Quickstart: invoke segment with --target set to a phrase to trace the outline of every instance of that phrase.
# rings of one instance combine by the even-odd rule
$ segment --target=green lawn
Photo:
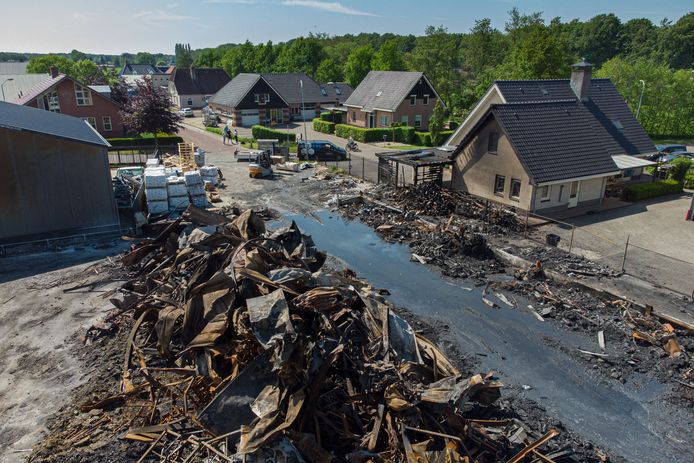
[[[386,147],[398,150],[417,150],[426,149],[430,147],[411,145],[389,145]]]

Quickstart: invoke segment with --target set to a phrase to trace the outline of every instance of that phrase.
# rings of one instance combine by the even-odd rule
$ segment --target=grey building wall
[[[106,148],[58,138],[46,135],[0,128],[0,243],[6,243],[89,232],[115,230],[119,228],[118,212],[113,192]]]

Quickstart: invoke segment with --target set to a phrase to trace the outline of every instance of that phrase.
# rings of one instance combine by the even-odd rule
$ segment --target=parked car
[[[193,117],[194,115],[194,113],[192,109],[190,108],[181,108],[179,111],[179,115],[185,117]]]
[[[128,166],[126,167],[121,167],[117,169],[115,177],[136,177],[144,175],[144,167],[138,166]]]
[[[671,145],[655,145],[657,150],[661,153],[671,153],[675,151],[687,151],[687,147],[684,145],[673,144]]]
[[[671,155],[679,157],[686,157],[694,159],[694,152],[689,152],[685,150],[683,151],[674,151],[670,153]]]
[[[336,145],[330,141],[322,140],[313,140],[315,141],[301,142],[298,143],[298,153],[299,159],[304,160],[331,161],[342,161],[347,159],[347,153],[345,149]]]

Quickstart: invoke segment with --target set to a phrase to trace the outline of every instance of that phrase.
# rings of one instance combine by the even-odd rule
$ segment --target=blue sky
[[[221,43],[242,42],[248,39],[255,43],[270,40],[278,42],[309,33],[324,32],[333,35],[364,32],[388,32],[421,35],[427,25],[443,25],[453,32],[467,32],[477,19],[489,17],[496,28],[502,29],[509,9],[515,6],[522,12],[543,11],[546,21],[558,15],[564,20],[576,18],[584,20],[601,13],[613,12],[623,20],[645,16],[658,24],[664,17],[675,19],[694,9],[690,0],[431,0],[423,2],[418,0],[119,0],[104,2],[77,0],[3,0],[3,18],[0,30],[0,51],[49,52],[77,50],[94,53],[115,53],[144,51],[173,53],[175,42],[189,42],[192,48],[212,47]]]

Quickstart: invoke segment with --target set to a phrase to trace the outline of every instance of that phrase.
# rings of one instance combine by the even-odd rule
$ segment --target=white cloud
[[[285,0],[281,3],[286,6],[296,6],[309,8],[317,10],[349,15],[360,16],[377,16],[375,14],[347,7],[338,2],[326,2],[314,0]]]
[[[147,10],[138,12],[133,14],[133,17],[136,18],[154,21],[163,22],[172,21],[170,22],[179,21],[193,19],[191,16],[179,15],[169,13],[163,10],[158,9],[156,10]]]

